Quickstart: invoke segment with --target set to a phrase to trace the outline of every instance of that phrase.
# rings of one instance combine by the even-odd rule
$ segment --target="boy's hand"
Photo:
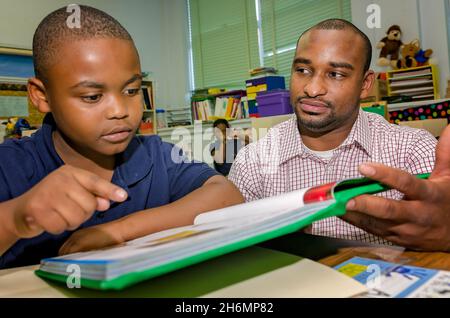
[[[59,250],[59,255],[62,255],[91,250],[98,249],[119,244],[125,242],[121,235],[120,229],[116,226],[118,222],[111,222],[109,223],[103,224],[79,230],[72,234]]]
[[[59,234],[66,230],[73,230],[90,218],[94,211],[103,211],[109,209],[110,201],[123,202],[127,197],[126,191],[90,172],[69,165],[65,165],[51,173],[35,186],[21,196],[17,198],[13,211],[13,227],[12,231],[18,238],[27,238],[36,236],[45,231],[54,234]]]

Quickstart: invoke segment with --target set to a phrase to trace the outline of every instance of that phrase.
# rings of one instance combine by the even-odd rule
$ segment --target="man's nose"
[[[324,82],[321,76],[313,76],[310,80],[304,87],[304,93],[308,95],[310,97],[315,97],[323,95],[325,95],[327,90]]]

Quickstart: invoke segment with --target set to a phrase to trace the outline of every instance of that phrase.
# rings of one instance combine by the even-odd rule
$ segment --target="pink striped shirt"
[[[401,169],[414,174],[431,172],[434,166],[437,140],[427,131],[390,124],[381,116],[360,110],[358,117],[350,133],[346,139],[340,146],[333,150],[333,157],[329,160],[325,160],[308,150],[303,143],[298,130],[296,116],[272,128],[265,137],[254,143],[250,144],[241,150],[236,158],[230,171],[229,178],[240,190],[247,201],[258,199],[304,188],[349,178],[361,177],[357,169],[360,164],[366,162],[376,162]],[[312,234],[376,243],[391,244],[385,240],[364,231],[336,217],[332,217],[313,223]],[[401,199],[403,195],[399,191],[392,190],[380,194],[385,197]]]

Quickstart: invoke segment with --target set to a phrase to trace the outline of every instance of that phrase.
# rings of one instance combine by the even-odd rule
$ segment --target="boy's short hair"
[[[67,7],[63,7],[54,11],[46,16],[39,24],[33,36],[33,60],[35,76],[44,82],[47,80],[46,73],[52,61],[58,53],[58,50],[62,43],[79,40],[86,40],[94,38],[115,38],[127,40],[133,42],[132,38],[125,28],[116,20],[105,12],[89,6],[81,5],[77,5],[80,9],[80,17],[78,26],[69,25],[68,22],[73,13],[71,11],[67,12]]]

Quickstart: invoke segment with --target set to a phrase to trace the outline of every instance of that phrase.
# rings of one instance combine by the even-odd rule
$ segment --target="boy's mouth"
[[[105,133],[101,135],[101,139],[103,139],[109,142],[114,143],[119,143],[125,141],[129,137],[133,130],[128,127],[122,126],[120,127],[116,127],[106,133]]]

